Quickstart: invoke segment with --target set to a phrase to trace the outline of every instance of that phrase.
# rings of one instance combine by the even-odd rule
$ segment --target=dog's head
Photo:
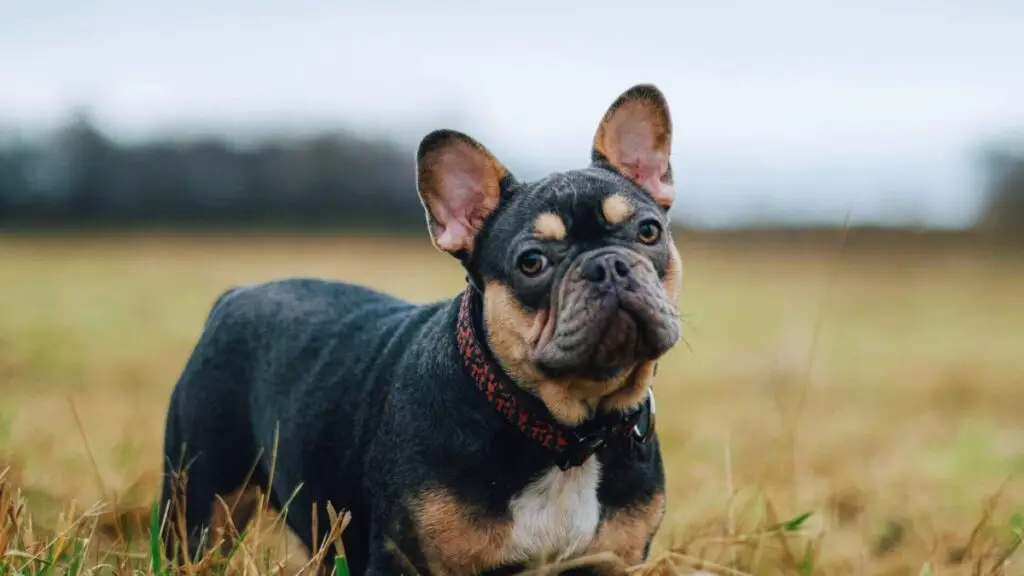
[[[626,409],[644,401],[656,361],[681,338],[677,301],[681,284],[682,263],[669,231],[667,213],[675,197],[670,161],[672,126],[665,96],[653,85],[637,85],[616,98],[597,127],[589,167],[552,174],[536,182],[519,182],[483,145],[459,131],[439,130],[424,136],[417,153],[418,187],[434,246],[460,259],[483,289],[483,322],[490,351],[518,385],[540,397],[557,419],[575,426],[596,410]]]

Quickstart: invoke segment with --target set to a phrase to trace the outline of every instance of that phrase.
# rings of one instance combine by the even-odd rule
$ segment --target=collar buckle
[[[645,443],[654,435],[655,423],[655,411],[656,409],[654,396],[652,388],[648,388],[648,395],[644,405],[634,416],[631,430],[631,434],[634,440],[641,444]]]
[[[607,445],[607,430],[601,429],[585,435],[575,431],[572,431],[573,443],[562,452],[556,459],[556,463],[561,470],[566,470],[570,468],[581,466],[588,459]]]

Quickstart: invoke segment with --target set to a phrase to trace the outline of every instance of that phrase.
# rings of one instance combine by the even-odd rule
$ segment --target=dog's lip
[[[621,300],[618,312],[625,313],[629,319],[633,322],[636,328],[636,337],[635,348],[640,349],[645,343],[645,328],[648,321],[642,317],[632,309],[621,305]]]
[[[597,365],[590,362],[583,362],[576,364],[568,365],[541,363],[537,364],[538,369],[547,377],[556,379],[565,378],[569,378],[581,375],[583,370],[590,369],[591,374],[586,374],[586,377],[599,381],[609,379],[621,374],[623,370],[631,368],[632,364],[626,365]]]
[[[534,334],[531,334],[532,354],[536,357],[552,340],[556,332],[558,322],[559,310],[561,305],[565,282],[560,282],[555,291],[551,294],[549,306],[538,311],[533,330]]]
[[[528,341],[535,351],[544,346],[550,339],[553,331],[548,328],[554,323],[550,321],[553,316],[549,309],[540,309],[536,316],[528,338]]]

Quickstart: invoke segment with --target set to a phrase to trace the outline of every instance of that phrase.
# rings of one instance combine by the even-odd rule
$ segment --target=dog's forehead
[[[612,193],[629,190],[630,186],[628,180],[617,174],[607,170],[595,168],[584,169],[553,173],[529,185],[529,194],[538,200],[548,205],[569,206],[591,200],[598,200]]]
[[[534,217],[546,213],[553,213],[585,226],[591,220],[599,219],[602,205],[609,197],[618,196],[632,203],[643,202],[644,198],[630,181],[618,174],[605,169],[591,168],[554,173],[526,185],[522,199],[526,209],[522,211],[524,216]]]

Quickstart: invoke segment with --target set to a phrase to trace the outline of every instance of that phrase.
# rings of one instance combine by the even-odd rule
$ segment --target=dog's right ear
[[[468,255],[472,253],[476,237],[486,220],[497,208],[501,195],[501,182],[508,174],[507,170],[484,146],[465,134],[452,130],[436,130],[423,138],[417,150],[417,184],[419,196],[424,207],[431,239],[437,248],[454,256]]]

